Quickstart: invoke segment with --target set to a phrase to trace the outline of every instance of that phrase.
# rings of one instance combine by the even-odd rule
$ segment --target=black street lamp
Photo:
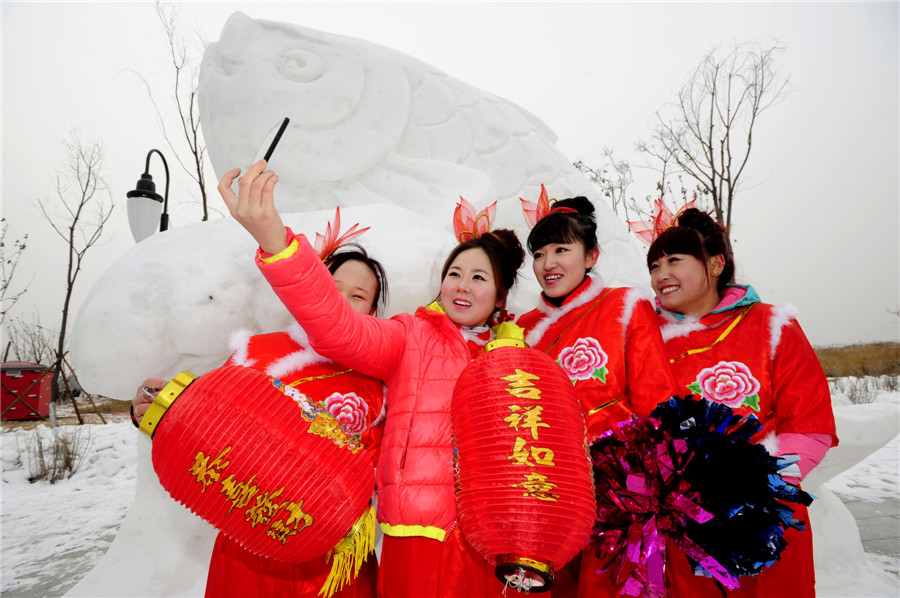
[[[136,242],[140,242],[156,232],[156,216],[162,203],[162,213],[159,219],[159,232],[165,231],[168,227],[168,218],[167,207],[169,184],[169,173],[167,163],[163,155],[159,150],[151,149],[147,154],[145,170],[138,181],[134,190],[127,192],[127,210],[130,226]],[[153,153],[158,154],[163,163],[166,176],[165,194],[161,197],[156,191],[156,186],[149,172],[150,159]]]

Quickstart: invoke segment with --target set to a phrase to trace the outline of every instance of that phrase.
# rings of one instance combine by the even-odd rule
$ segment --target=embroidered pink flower
[[[687,387],[693,392],[711,400],[722,403],[731,408],[736,408],[746,404],[754,410],[759,412],[758,397],[760,385],[746,365],[737,361],[721,361],[715,366],[703,369],[697,376],[697,380]]]
[[[368,410],[368,405],[363,399],[354,393],[351,392],[346,394],[334,393],[325,400],[325,408],[344,428],[350,434],[360,434],[366,429],[366,418]]]
[[[607,372],[606,366],[608,361],[608,357],[597,340],[591,337],[577,339],[572,346],[564,348],[559,354],[558,361],[562,367],[573,381],[578,380],[585,380],[596,378],[605,383],[605,379]]]

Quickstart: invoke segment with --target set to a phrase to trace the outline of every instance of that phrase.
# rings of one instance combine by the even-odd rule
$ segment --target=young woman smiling
[[[379,451],[384,417],[384,388],[381,381],[359,373],[320,355],[311,348],[305,330],[294,321],[285,331],[255,335],[245,330],[232,333],[229,345],[233,353],[226,364],[253,368],[296,388],[316,403],[321,403],[354,433],[360,435],[360,441],[375,462]],[[285,562],[253,554],[223,533],[218,533],[212,552],[205,591],[206,598],[317,598],[333,567],[324,557],[301,563]],[[341,245],[368,229],[352,234],[353,226],[348,234],[324,244],[317,253],[333,276],[336,287],[354,312],[373,316],[387,302],[387,282],[383,266],[360,247]],[[363,564],[357,578],[334,594],[332,598],[376,598],[377,564],[373,558]],[[136,416],[143,416],[153,399],[140,388],[132,404]],[[143,382],[142,388],[162,388],[167,381],[151,377]],[[340,222],[336,218],[334,230],[337,237]]]
[[[439,300],[410,314],[400,314],[385,321],[356,313],[339,298],[336,287],[304,236],[286,230],[272,203],[276,177],[262,162],[252,165],[239,180],[239,193],[235,196],[230,186],[241,170],[235,168],[224,175],[218,188],[230,212],[259,242],[258,265],[280,299],[306,331],[316,352],[385,382],[387,413],[377,470],[378,516],[384,535],[378,580],[380,596],[461,597],[502,596],[504,586],[496,579],[492,567],[464,540],[457,524],[450,415],[452,391],[459,374],[491,338],[490,318],[503,307],[525,253],[512,230],[486,232],[461,243],[451,252],[442,270]]]
[[[676,390],[648,292],[640,289],[610,287],[589,272],[599,259],[593,204],[583,196],[556,201],[552,210],[546,203],[541,219],[537,219],[527,240],[527,246],[533,257],[533,271],[542,289],[541,302],[537,308],[521,316],[517,323],[526,330],[526,342],[532,347],[545,352],[560,363],[572,379],[581,402],[591,443],[617,422],[629,420],[632,415],[646,415],[661,401],[668,399]]]
[[[573,382],[584,414],[589,442],[593,442],[604,432],[620,422],[649,414],[657,404],[675,394],[677,390],[665,353],[649,291],[639,289],[610,287],[589,272],[600,259],[593,205],[584,196],[555,201],[552,210],[544,188],[537,204],[523,201],[527,221],[533,227],[526,244],[534,259],[533,272],[543,290],[539,307],[520,317],[517,323],[526,330],[526,342],[560,363]],[[558,573],[553,596],[611,596],[617,593],[606,575],[596,575],[595,557],[588,550]]]
[[[837,442],[829,389],[817,358],[796,320],[796,309],[786,304],[775,306],[762,303],[752,287],[732,284],[735,266],[723,229],[708,215],[692,207],[681,213],[675,225],[660,233],[649,249],[647,262],[659,309],[659,319],[666,350],[682,394],[689,392],[727,405],[741,415],[754,414],[764,426],[756,440],[764,443],[774,455],[798,455],[800,459],[784,476],[797,484]],[[726,595],[753,597],[810,597],[815,595],[812,536],[805,506],[792,504],[796,518],[807,523],[803,531],[791,528],[783,535],[788,544],[779,562],[752,578],[741,578],[741,588]],[[685,554],[670,545],[667,549],[667,580],[669,596],[687,597],[724,596],[727,592],[711,578],[695,576]]]

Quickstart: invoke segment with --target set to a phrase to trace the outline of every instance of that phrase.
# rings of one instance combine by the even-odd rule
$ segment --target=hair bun
[[[591,201],[584,196],[578,196],[559,200],[551,204],[551,208],[564,207],[574,209],[582,216],[586,216],[592,219],[594,219],[595,208]]]
[[[514,270],[518,270],[524,262],[525,254],[524,250],[515,232],[510,229],[497,229],[487,234],[501,245],[508,256],[509,261]]]
[[[696,208],[689,208],[682,213],[678,219],[677,225],[692,228],[700,232],[703,236],[711,238],[724,237],[725,233],[725,229],[708,214]]]

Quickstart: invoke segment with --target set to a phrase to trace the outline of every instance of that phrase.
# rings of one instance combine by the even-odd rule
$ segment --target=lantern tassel
[[[332,558],[332,567],[329,575],[318,594],[326,598],[330,598],[338,591],[342,590],[345,584],[349,583],[357,577],[363,564],[375,548],[376,517],[374,508],[370,505],[356,521],[350,531],[329,553],[325,561]]]

